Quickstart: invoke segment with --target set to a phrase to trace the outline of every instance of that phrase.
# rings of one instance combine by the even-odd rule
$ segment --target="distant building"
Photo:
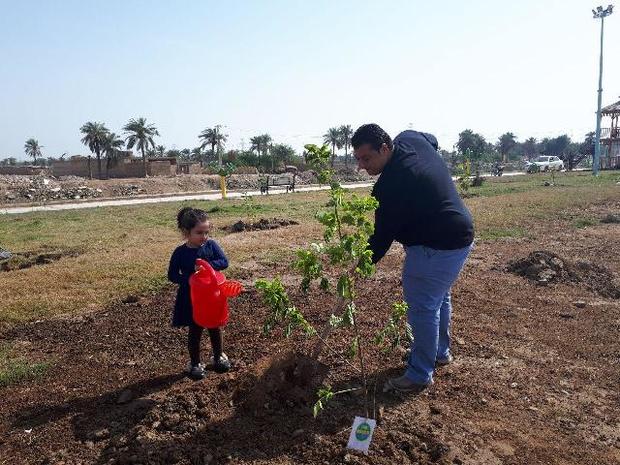
[[[620,101],[605,107],[601,110],[602,116],[611,118],[610,126],[605,128],[601,128],[601,146],[605,149],[601,151],[601,156],[600,165],[601,169],[616,169],[620,168],[620,128],[619,124],[620,116]]]
[[[44,166],[30,165],[0,165],[0,174],[5,175],[36,175],[45,174],[48,172],[48,168]]]
[[[121,178],[144,177],[144,169],[142,159],[134,156],[131,151],[123,151],[118,153],[117,159],[106,168],[107,160],[102,158],[102,178]],[[147,158],[146,171],[147,176],[173,176],[177,174],[201,174],[200,164],[196,163],[178,163],[176,157]],[[85,177],[89,177],[89,158],[82,156],[74,156],[66,160],[59,160],[52,162],[51,171],[54,176],[66,176],[71,175]],[[95,157],[90,157],[90,170],[94,178],[98,178],[98,165]]]

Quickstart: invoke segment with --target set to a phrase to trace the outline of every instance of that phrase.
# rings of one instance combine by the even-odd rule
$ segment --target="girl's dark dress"
[[[179,285],[172,320],[172,325],[176,327],[187,326],[193,325],[192,308],[189,284],[189,278],[195,271],[195,262],[197,258],[201,258],[207,261],[215,270],[220,271],[228,268],[228,261],[224,253],[217,243],[212,240],[208,240],[204,245],[199,248],[192,248],[185,244],[176,248],[171,257],[168,272],[168,280]]]

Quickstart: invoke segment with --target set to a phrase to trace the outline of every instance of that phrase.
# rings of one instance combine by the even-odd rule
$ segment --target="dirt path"
[[[509,261],[540,249],[551,251],[566,260],[601,264],[620,277],[620,247],[617,224],[601,225],[580,229],[567,229],[567,221],[543,225],[534,234],[542,240],[510,239],[478,244],[455,289],[454,342],[455,363],[437,372],[435,387],[420,397],[399,399],[377,394],[380,423],[368,458],[344,451],[352,416],[363,413],[363,399],[354,395],[334,399],[316,421],[312,419],[306,402],[288,396],[266,395],[262,403],[251,402],[254,392],[263,392],[267,378],[262,371],[277,353],[293,348],[302,351],[310,346],[301,336],[288,340],[259,334],[265,311],[252,291],[237,299],[226,335],[226,352],[236,361],[234,371],[225,375],[210,374],[203,382],[194,383],[179,374],[186,361],[184,333],[167,326],[174,293],[170,290],[150,300],[116,306],[89,315],[24,325],[0,336],[19,345],[29,356],[56,360],[53,370],[42,380],[4,388],[0,394],[0,464],[102,464],[115,463],[190,464],[219,463],[261,464],[336,463],[544,464],[609,465],[620,462],[620,394],[618,388],[620,365],[620,303],[615,299],[600,296],[581,284],[551,284],[543,286],[505,271]],[[400,298],[399,265],[402,251],[395,247],[360,295],[362,323],[367,338],[385,323],[389,303]],[[336,388],[358,385],[359,379],[347,366],[326,355],[322,361],[333,366],[326,381]],[[380,386],[384,380],[400,371],[400,354],[373,356],[370,367]],[[326,320],[331,301],[319,294],[300,300],[313,323]],[[593,207],[595,214],[618,211],[617,204]],[[345,339],[333,339],[338,351],[347,350]]]

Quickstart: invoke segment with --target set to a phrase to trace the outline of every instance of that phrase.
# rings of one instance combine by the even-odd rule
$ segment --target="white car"
[[[527,166],[527,172],[544,171],[560,171],[564,170],[564,163],[559,157],[555,156],[539,156],[535,161]]]

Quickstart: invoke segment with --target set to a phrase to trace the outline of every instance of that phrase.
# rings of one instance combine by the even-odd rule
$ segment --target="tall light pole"
[[[602,87],[603,59],[603,46],[604,24],[604,18],[612,14],[613,10],[613,5],[609,5],[605,10],[602,6],[597,7],[597,9],[592,11],[594,19],[601,19],[600,49],[599,68],[598,104],[597,109],[596,134],[595,137],[595,150],[593,164],[593,175],[598,175],[600,164],[600,146],[601,124]]]

